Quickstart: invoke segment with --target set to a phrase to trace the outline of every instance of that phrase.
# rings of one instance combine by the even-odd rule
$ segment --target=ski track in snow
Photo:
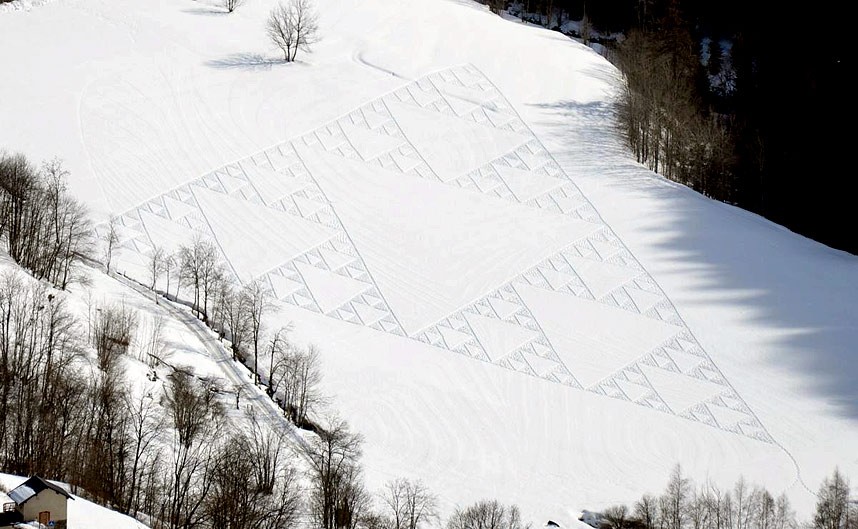
[[[176,231],[208,238],[218,245],[238,280],[264,280],[280,301],[334,318],[415,340],[549,381],[633,403],[768,443],[775,440],[706,353],[671,302],[529,128],[495,85],[473,65],[465,65],[429,74],[304,135],[204,175],[121,215],[122,223],[132,236],[123,241],[125,266],[131,274],[140,269],[152,247],[173,240]],[[557,325],[547,330],[533,312],[552,311],[554,302],[588,304],[632,321],[627,341],[616,343],[611,356],[602,355],[604,336],[577,329],[570,350],[557,348],[569,339]],[[536,235],[538,222],[517,241],[499,241],[495,249],[468,243],[479,232],[489,239],[506,238],[510,230],[530,216],[577,227],[560,230],[555,242],[536,252],[526,243],[555,235]],[[458,203],[459,197],[465,202],[484,201],[513,220],[508,229],[489,231],[501,218],[478,219]],[[252,237],[241,236],[246,227],[227,228],[233,221],[230,204],[252,206],[260,212]],[[427,211],[425,231],[409,217],[415,205],[405,201],[415,193],[434,203],[442,213]],[[340,178],[350,176],[379,192],[361,209],[361,193],[336,188]],[[253,254],[279,264],[265,273],[242,264]],[[292,231],[290,219],[319,227],[315,235],[299,236]],[[588,371],[598,375],[581,383],[570,364],[587,361]],[[197,198],[201,193],[222,198],[223,208],[206,208]],[[696,400],[684,387],[706,387],[708,398]],[[473,223],[462,227],[445,224],[445,214]],[[461,277],[434,277],[440,263]],[[274,190],[264,174],[298,191]],[[386,204],[392,208],[381,219],[372,208]],[[652,368],[661,374],[655,385],[644,372]],[[647,350],[635,350],[634,344],[656,339]],[[401,265],[408,258],[418,259],[410,270]],[[535,302],[549,305],[530,307],[523,294]],[[589,348],[584,361],[577,347]],[[396,254],[405,245],[414,252]],[[316,271],[308,282],[307,266]],[[684,357],[684,369],[673,360]],[[477,268],[480,277],[466,275]],[[665,400],[667,394],[685,398]],[[367,65],[358,52],[354,59]]]

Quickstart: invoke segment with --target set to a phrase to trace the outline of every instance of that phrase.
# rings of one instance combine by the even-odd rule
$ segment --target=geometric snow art
[[[146,262],[156,247],[172,252],[198,238],[215,242],[228,269],[241,281],[261,281],[279,301],[322,315],[427,344],[539,378],[771,443],[770,435],[706,353],[659,286],[615,234],[491,81],[472,65],[464,65],[428,75],[305,134],[208,173],[120,215],[121,239],[117,263],[132,274],[146,274]]]

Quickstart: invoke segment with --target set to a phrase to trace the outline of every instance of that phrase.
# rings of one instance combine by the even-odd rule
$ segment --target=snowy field
[[[706,199],[637,166],[614,135],[610,104],[618,80],[616,71],[596,53],[560,35],[500,19],[468,0],[319,0],[323,41],[297,64],[281,64],[264,39],[263,24],[274,1],[252,0],[230,16],[201,1],[163,0],[144,5],[130,0],[57,0],[25,10],[0,10],[0,36],[14,45],[0,47],[0,69],[11,74],[0,86],[0,147],[40,159],[60,156],[72,172],[71,188],[100,217],[119,215],[122,225],[117,269],[148,283],[147,257],[155,244],[173,250],[199,236],[216,242],[236,279],[265,281],[280,302],[272,328],[292,320],[297,340],[318,344],[324,356],[325,389],[337,407],[367,439],[365,462],[371,488],[397,476],[420,477],[441,497],[444,512],[487,496],[519,505],[533,521],[567,521],[581,508],[595,509],[660,489],[677,461],[696,479],[728,485],[740,474],[777,492],[787,490],[802,516],[815,501],[800,479],[813,489],[836,465],[858,480],[858,366],[848,360],[858,342],[858,259],[815,243],[745,212]],[[189,336],[185,355],[205,350]]]

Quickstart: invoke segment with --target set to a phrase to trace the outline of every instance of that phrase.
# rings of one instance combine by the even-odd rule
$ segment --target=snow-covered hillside
[[[520,505],[528,519],[567,521],[581,508],[597,508],[660,489],[677,461],[695,478],[729,485],[740,473],[776,492],[787,490],[801,515],[810,512],[815,485],[836,465],[858,479],[858,367],[849,360],[858,341],[858,258],[824,247],[745,212],[706,199],[635,165],[614,134],[611,107],[618,74],[601,56],[561,35],[501,19],[469,0],[318,0],[323,40],[297,64],[281,64],[265,39],[264,22],[274,0],[250,0],[232,15],[199,0],[57,0],[31,9],[0,12],[0,72],[0,147],[41,159],[60,156],[72,173],[71,190],[99,216],[120,215],[122,248],[115,267],[146,282],[147,256],[155,244],[172,250],[200,235],[217,243],[236,278],[264,280],[281,302],[270,327],[293,321],[295,340],[317,344],[323,353],[326,393],[366,440],[365,464],[371,488],[397,476],[420,477],[441,497],[443,511],[486,497]]]

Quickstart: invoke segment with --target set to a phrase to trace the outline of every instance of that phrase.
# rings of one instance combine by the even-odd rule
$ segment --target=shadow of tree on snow
[[[255,53],[238,53],[219,59],[210,60],[205,63],[208,66],[218,69],[233,69],[256,70],[269,70],[273,67],[279,65],[286,64],[283,60],[267,57],[261,54]]]

